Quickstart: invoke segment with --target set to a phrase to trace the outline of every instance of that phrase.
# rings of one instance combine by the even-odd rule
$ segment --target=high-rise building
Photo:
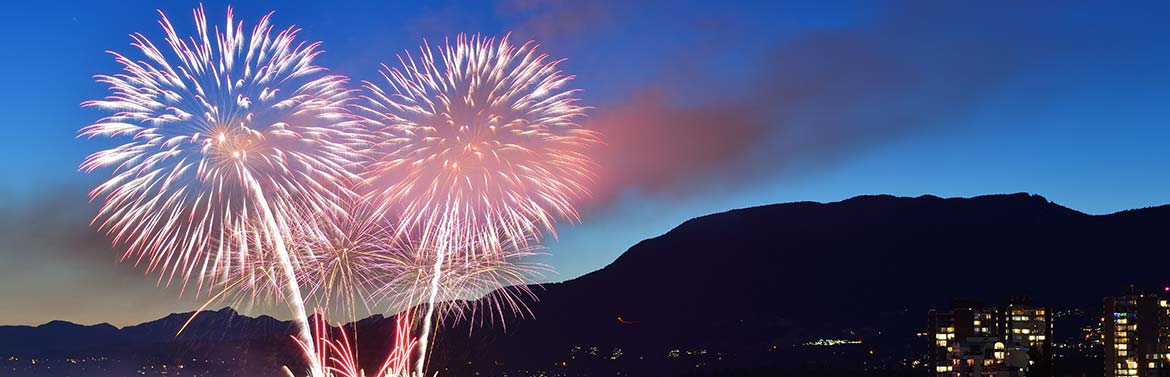
[[[998,337],[1002,335],[999,326],[999,311],[995,308],[985,308],[978,304],[965,302],[955,302],[949,310],[930,310],[929,315],[929,332],[933,335],[929,360],[936,373],[940,376],[956,376],[957,368],[959,361],[956,357],[956,349],[958,343],[968,338],[978,338]]]
[[[931,350],[928,356],[935,375],[939,377],[989,377],[1015,377],[1019,376],[1038,377],[1048,377],[1052,375],[1052,324],[1050,311],[1043,307],[1033,305],[1025,299],[1011,299],[1003,308],[986,307],[973,303],[955,302],[949,310],[930,310],[929,315],[929,328],[932,338]]]
[[[1034,377],[1047,377],[1052,375],[1053,360],[1052,333],[1052,320],[1051,313],[1047,308],[1031,305],[1030,300],[1023,298],[1012,298],[1002,311],[1002,317],[1004,340],[1010,346],[1026,350],[1032,363],[1027,376]]]
[[[953,343],[951,358],[954,364],[949,368],[949,372],[938,374],[948,376],[999,377],[1016,377],[1031,376],[1031,374],[1025,374],[1031,366],[1028,349],[1024,347],[1012,346],[1006,343],[1000,337],[970,337]]]
[[[1130,294],[1118,297],[1108,297],[1104,299],[1104,311],[1102,321],[1102,326],[1104,341],[1105,377],[1155,377],[1170,376],[1170,303],[1155,294],[1135,292],[1131,287]]]

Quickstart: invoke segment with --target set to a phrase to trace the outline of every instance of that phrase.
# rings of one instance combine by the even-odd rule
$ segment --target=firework
[[[386,258],[382,253],[384,246],[393,233],[391,228],[380,216],[375,216],[368,207],[356,200],[345,206],[348,210],[305,221],[321,223],[308,228],[320,231],[322,234],[299,234],[294,237],[295,252],[301,261],[299,279],[306,291],[306,300],[314,301],[315,305],[336,310],[349,310],[349,320],[357,320],[356,309],[363,309],[367,312],[374,312],[370,293],[379,287],[377,283],[385,274],[393,272],[383,268]]]
[[[402,69],[383,66],[382,74],[393,91],[389,93],[373,83],[365,82],[367,103],[357,106],[375,130],[377,159],[370,165],[367,178],[375,189],[370,196],[383,210],[395,207],[405,229],[421,230],[425,243],[436,243],[439,234],[454,236],[456,242],[479,245],[472,249],[489,252],[501,250],[505,242],[519,243],[540,235],[540,229],[551,230],[556,218],[577,219],[572,203],[587,193],[593,162],[584,153],[599,140],[596,133],[578,126],[576,119],[583,116],[586,108],[576,105],[575,90],[564,88],[572,78],[557,69],[558,62],[536,53],[536,45],[530,42],[518,47],[509,43],[506,37],[500,40],[460,36],[456,42],[435,50],[424,43],[417,61],[408,53],[400,59]]]
[[[553,269],[548,265],[527,261],[540,254],[536,248],[517,250],[509,248],[490,256],[478,253],[476,257],[449,258],[441,265],[439,277],[435,276],[435,259],[438,255],[432,250],[422,249],[421,244],[398,240],[386,243],[379,253],[378,268],[382,271],[373,285],[378,287],[371,295],[376,301],[385,303],[390,312],[409,310],[429,302],[432,291],[437,295],[433,301],[440,309],[436,311],[443,317],[474,322],[499,320],[502,325],[506,314],[525,315],[531,314],[525,303],[525,299],[536,299],[534,294],[527,286]],[[438,288],[432,290],[432,284]]]
[[[437,253],[410,234],[397,234],[387,220],[374,214],[373,209],[363,203],[355,202],[347,212],[338,212],[335,218],[325,217],[306,221],[322,221],[322,226],[309,228],[324,231],[321,235],[293,237],[292,250],[300,262],[298,280],[305,292],[305,302],[337,311],[348,311],[349,320],[359,319],[355,310],[363,309],[367,312],[408,312],[427,302]],[[437,303],[445,303],[440,313],[451,318],[472,320],[502,319],[504,313],[529,314],[524,303],[524,298],[536,298],[526,286],[552,269],[548,265],[527,261],[540,254],[536,246],[518,250],[508,247],[497,253],[477,253],[473,256],[446,260],[441,269]],[[258,292],[278,292],[279,284],[270,283],[265,286],[247,289],[240,299],[255,300]],[[269,272],[274,268],[261,262],[256,275],[279,276]],[[271,279],[248,277],[248,282],[265,282]],[[463,250],[462,246],[454,245],[452,249]]]
[[[526,250],[547,231],[555,235],[553,224],[557,219],[577,220],[573,203],[587,194],[593,163],[585,152],[600,141],[597,134],[576,124],[587,108],[577,105],[576,90],[565,88],[574,77],[563,74],[557,67],[560,62],[537,52],[538,45],[530,42],[516,47],[506,37],[499,39],[462,36],[435,49],[425,42],[416,58],[408,52],[399,56],[400,68],[383,67],[382,74],[390,91],[366,81],[366,101],[357,106],[365,124],[373,128],[375,160],[368,167],[366,179],[372,189],[368,196],[381,212],[394,212],[400,220],[398,233],[418,233],[421,250],[432,251],[427,309],[423,319],[416,373],[421,375],[435,302],[442,298],[443,267],[501,262],[505,249]]]
[[[111,96],[82,104],[113,113],[80,131],[80,137],[124,137],[126,143],[89,155],[80,167],[88,173],[102,167],[112,167],[112,177],[91,190],[91,200],[103,201],[93,223],[112,237],[114,243],[126,247],[122,258],[159,275],[159,284],[195,285],[198,291],[235,277],[254,276],[284,285],[285,295],[301,327],[300,336],[309,349],[313,348],[295,271],[298,262],[285,246],[291,234],[319,234],[317,230],[305,229],[306,218],[343,209],[339,205],[346,196],[353,153],[347,145],[347,135],[328,117],[344,108],[346,79],[313,64],[321,44],[298,41],[296,27],[275,32],[267,14],[247,33],[228,7],[226,23],[210,32],[202,7],[193,11],[197,34],[181,38],[166,15],[159,11],[167,48],[161,49],[143,34],[132,34],[133,45],[143,57],[138,60],[110,51],[123,70],[120,74],[96,76],[97,81],[110,85]]]
[[[356,344],[352,344],[345,328],[339,324],[340,339],[330,335],[332,329],[326,323],[325,315],[319,310],[313,318],[313,347],[297,338],[293,338],[307,358],[314,358],[323,368],[325,377],[366,377],[365,373],[358,365],[356,354]],[[417,344],[417,340],[410,336],[411,321],[409,314],[403,313],[395,317],[395,333],[393,339],[393,346],[383,362],[371,377],[409,377],[409,356]],[[293,375],[285,367],[287,375]],[[319,350],[314,353],[312,349]]]
[[[327,308],[334,313],[343,313],[350,322],[360,319],[358,314],[385,312],[395,313],[412,311],[428,300],[434,278],[435,249],[428,249],[408,234],[398,235],[386,219],[375,215],[370,207],[356,201],[346,207],[346,211],[303,221],[321,224],[304,228],[318,230],[321,234],[292,234],[288,246],[298,263],[297,280],[302,288],[306,305]],[[521,250],[506,248],[497,254],[478,253],[474,256],[447,260],[442,267],[437,291],[440,316],[457,320],[503,322],[506,313],[522,315],[530,314],[524,301],[536,297],[527,286],[552,270],[550,266],[527,261],[542,253],[534,246]],[[239,306],[248,306],[278,298],[285,286],[280,264],[271,258],[255,258],[247,266],[247,272],[223,284],[224,300]],[[462,250],[457,244],[453,249]]]

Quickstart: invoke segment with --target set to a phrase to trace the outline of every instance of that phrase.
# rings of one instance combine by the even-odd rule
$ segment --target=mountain
[[[928,341],[914,335],[925,330],[926,310],[945,307],[955,298],[996,304],[1009,296],[1029,296],[1038,304],[1057,309],[1079,309],[1085,322],[1099,313],[1102,297],[1121,294],[1126,286],[1160,287],[1169,280],[1165,273],[1170,205],[1094,216],[1057,205],[1037,195],[1015,194],[963,198],[864,196],[833,203],[798,202],[741,209],[691,219],[663,235],[639,242],[605,268],[566,282],[534,287],[541,300],[527,304],[534,316],[505,314],[507,327],[489,321],[486,327],[471,328],[467,321],[449,326],[439,336],[433,362],[443,375],[483,374],[623,375],[680,375],[724,371],[761,371],[758,375],[779,375],[776,370],[817,370],[811,374],[827,375],[827,370],[902,370],[924,352]],[[296,356],[287,339],[292,326],[269,318],[245,318],[229,310],[201,314],[179,339],[172,335],[190,315],[182,314],[119,330],[104,326],[0,327],[0,352],[25,354],[116,353],[131,355],[145,348],[184,355],[193,352],[210,358],[230,355],[258,375]],[[357,323],[363,338],[362,358],[371,364],[387,341],[371,334],[388,334],[393,325],[389,318],[374,317]],[[858,340],[862,343],[822,347],[803,345],[818,339]],[[1073,339],[1080,335],[1080,324],[1056,325],[1056,334]]]
[[[0,326],[0,350],[4,350],[4,354],[11,355],[19,354],[24,350],[30,350],[39,354],[52,353],[66,353],[84,349],[93,349],[110,345],[110,341],[115,338],[118,333],[118,329],[111,325],[105,323],[91,326],[84,326],[62,321],[52,321],[36,327],[26,326]],[[79,334],[86,335],[71,342],[61,342],[60,339],[69,339]]]
[[[1100,312],[1102,297],[1124,293],[1125,286],[1161,287],[1169,279],[1166,228],[1170,223],[1170,205],[1095,217],[1063,207],[1036,195],[1016,194],[962,198],[865,196],[828,204],[805,202],[747,208],[693,219],[658,237],[639,242],[605,268],[564,283],[545,285],[540,302],[530,304],[536,320],[514,320],[487,350],[471,355],[480,363],[518,364],[534,368],[573,358],[573,349],[596,347],[605,355],[620,347],[624,354],[660,361],[673,351],[724,355],[691,363],[642,363],[646,371],[676,370],[703,364],[733,368],[741,366],[812,367],[827,365],[860,369],[904,365],[923,352],[928,341],[913,336],[925,330],[927,310],[947,307],[954,298],[998,304],[1009,296],[1029,296],[1037,303],[1058,309],[1077,308],[1090,319]],[[817,349],[797,345],[819,339],[864,339],[864,346]],[[1079,323],[1055,331],[1063,337],[1081,336]]]
[[[108,324],[84,326],[56,320],[39,326],[0,326],[0,376],[92,376],[175,375],[175,368],[197,371],[195,375],[218,376],[248,375],[253,376],[276,375],[284,361],[296,355],[296,346],[288,341],[294,330],[293,325],[265,316],[254,318],[241,315],[229,308],[196,313],[176,313],[154,321],[118,329]]]
[[[119,329],[106,323],[90,326],[84,326],[62,321],[54,321],[38,326],[0,326],[0,351],[7,355],[32,356],[40,354],[75,353],[126,345],[155,344],[178,342],[218,342],[261,337],[286,336],[293,332],[292,324],[264,316],[254,318],[241,315],[229,307],[216,311],[205,311],[192,318],[193,313],[176,313],[157,320]],[[190,319],[190,324],[183,328]]]

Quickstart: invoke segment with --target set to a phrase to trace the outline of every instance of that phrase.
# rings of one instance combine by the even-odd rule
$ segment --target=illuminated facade
[[[999,325],[999,311],[995,308],[982,308],[975,304],[956,303],[952,309],[946,310],[930,310],[929,315],[929,330],[932,336],[929,357],[932,369],[939,376],[959,376],[959,362],[958,355],[962,353],[960,343],[969,338],[987,338],[998,337],[1002,335]]]
[[[1104,341],[1105,377],[1125,377],[1132,376],[1149,377],[1170,376],[1170,303],[1165,299],[1153,294],[1142,294],[1131,292],[1131,295],[1105,298],[1102,324]]]
[[[1031,363],[1028,350],[1024,347],[1011,346],[998,337],[973,337],[952,343],[951,358],[953,364],[948,372],[938,374],[939,376],[986,377],[1020,377],[1032,374],[1025,374],[1028,370]]]
[[[930,367],[936,377],[1050,377],[1052,369],[1052,325],[1051,314],[1048,309],[1031,305],[1026,299],[1014,299],[1002,307],[985,307],[972,303],[955,303],[949,310],[930,310],[929,315],[929,329],[932,342],[929,355]]]
[[[1014,299],[1003,309],[1002,318],[1005,340],[1009,346],[1026,350],[1032,363],[1027,376],[1034,377],[1048,377],[1052,375],[1052,321],[1051,312],[1045,308],[1031,305],[1026,299]]]

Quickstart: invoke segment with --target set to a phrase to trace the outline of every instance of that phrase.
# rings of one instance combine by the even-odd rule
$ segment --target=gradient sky
[[[235,3],[237,18],[250,24],[272,9],[276,26],[299,25],[302,39],[325,41],[321,64],[356,81],[375,78],[377,65],[422,42],[466,32],[537,40],[552,56],[568,58],[561,68],[576,76],[585,103],[596,108],[584,125],[604,131],[608,145],[597,152],[604,166],[594,199],[582,205],[582,224],[561,225],[559,239],[549,241],[547,262],[560,271],[546,280],[559,282],[602,267],[639,240],[661,234],[688,218],[735,208],[791,201],[835,201],[862,194],[965,196],[1027,191],[1083,212],[1097,214],[1170,203],[1170,29],[1164,24],[1170,2],[962,2],[740,2],[551,2],[539,0],[454,3],[348,1]],[[156,40],[160,35],[155,8],[162,7],[182,30],[191,31],[189,13],[198,2],[125,1],[116,6],[64,0],[53,4],[6,4],[0,12],[0,35],[4,35],[0,100],[4,162],[0,167],[0,303],[0,324],[38,324],[58,318],[83,323],[133,324],[197,306],[197,300],[154,286],[155,279],[116,262],[118,255],[85,225],[93,211],[84,194],[102,175],[86,176],[75,171],[82,158],[105,144],[74,139],[77,130],[102,115],[78,104],[107,94],[90,76],[120,69],[104,50],[130,51],[128,33],[141,32]],[[227,2],[204,1],[210,19],[221,24]]]

